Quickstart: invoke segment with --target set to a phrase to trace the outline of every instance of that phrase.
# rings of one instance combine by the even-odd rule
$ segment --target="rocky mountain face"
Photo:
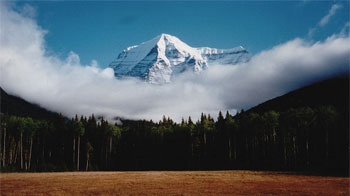
[[[109,66],[114,69],[115,75],[117,77],[137,77],[152,83],[161,84],[170,82],[172,77],[186,71],[191,70],[195,72],[199,72],[208,68],[208,66],[217,64],[232,65],[248,61],[251,57],[251,55],[247,50],[240,46],[232,49],[220,49],[205,47],[195,48],[191,47],[176,37],[166,34],[161,34],[153,39],[134,46],[129,47],[121,52],[118,56]]]

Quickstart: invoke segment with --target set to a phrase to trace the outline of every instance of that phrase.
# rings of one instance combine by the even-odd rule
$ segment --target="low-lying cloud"
[[[110,120],[116,116],[133,119],[147,119],[160,120],[164,114],[177,120],[190,115],[196,119],[203,112],[215,115],[220,111],[246,109],[259,103],[318,80],[342,73],[349,73],[350,38],[341,34],[332,36],[322,42],[310,43],[305,40],[297,38],[255,55],[250,62],[233,66],[211,65],[208,70],[198,74],[186,73],[174,79],[172,83],[165,85],[153,85],[132,78],[119,80],[113,76],[113,70],[109,68],[101,69],[95,60],[89,65],[82,65],[78,55],[71,52],[64,61],[55,56],[47,54],[45,47],[45,30],[38,26],[35,20],[14,11],[10,8],[0,4],[1,33],[0,38],[0,65],[1,73],[0,86],[9,93],[23,98],[53,111],[60,112],[67,116],[82,115],[103,115]]]

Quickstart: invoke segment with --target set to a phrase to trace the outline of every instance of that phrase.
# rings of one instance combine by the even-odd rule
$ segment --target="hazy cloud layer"
[[[332,5],[332,6],[327,15],[326,15],[320,20],[319,25],[322,27],[326,25],[329,21],[331,17],[335,14],[337,10],[341,8],[342,6],[338,4],[336,4]]]
[[[163,85],[153,85],[134,79],[117,80],[113,75],[113,70],[109,68],[100,69],[96,60],[89,65],[81,65],[79,56],[73,52],[69,53],[66,59],[62,60],[45,52],[45,43],[44,38],[46,31],[40,28],[34,19],[20,14],[5,6],[0,4],[1,33],[0,38],[0,69],[1,73],[0,86],[10,93],[54,111],[62,112],[66,116],[100,114],[110,118],[117,116],[135,119],[149,119],[160,120],[163,114],[179,120],[190,115],[196,119],[202,111],[216,115],[219,110],[227,110],[246,109],[268,99],[275,97],[314,81],[344,72],[349,72],[350,38],[341,34],[332,36],[321,42],[311,43],[298,38],[255,55],[250,62],[233,66],[227,66],[215,65],[200,74],[186,73],[175,79],[171,84]]]
[[[338,10],[343,7],[341,6],[343,5],[337,4],[333,4],[329,11],[328,11],[327,15],[326,15],[323,17],[321,19],[318,23],[316,27],[311,28],[308,33],[309,37],[312,37],[315,32],[317,29],[318,28],[323,27],[327,24],[328,24],[331,18],[336,12]]]

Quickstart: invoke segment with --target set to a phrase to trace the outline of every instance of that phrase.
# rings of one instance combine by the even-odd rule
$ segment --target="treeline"
[[[21,117],[5,115],[1,116],[0,163],[2,171],[53,171],[118,170],[207,170],[230,169],[275,170],[302,171],[320,171],[341,172],[348,175],[349,153],[349,130],[348,119],[333,106],[328,105],[313,108],[307,107],[292,108],[282,112],[269,111],[264,113],[248,112],[241,111],[238,115],[232,116],[228,112],[224,115],[220,112],[216,120],[209,115],[202,114],[200,120],[193,122],[190,117],[179,123],[165,117],[160,122],[124,120],[122,125],[111,124],[103,119],[97,119],[93,116],[68,119],[60,116],[53,120],[34,120],[29,117]]]

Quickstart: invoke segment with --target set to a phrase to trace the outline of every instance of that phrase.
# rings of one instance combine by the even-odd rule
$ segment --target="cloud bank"
[[[203,112],[215,115],[220,111],[246,109],[264,101],[318,80],[342,73],[349,73],[350,38],[341,34],[332,36],[321,42],[311,43],[305,40],[297,38],[255,55],[250,62],[233,66],[212,65],[208,70],[198,74],[186,73],[174,79],[171,84],[163,85],[153,85],[132,78],[120,80],[114,78],[112,69],[108,68],[100,69],[96,60],[89,65],[82,65],[78,55],[72,52],[63,60],[46,52],[44,37],[46,33],[32,18],[17,12],[9,7],[0,4],[1,33],[0,38],[0,86],[10,94],[16,95],[50,110],[59,112],[70,117],[77,115],[103,115],[110,120],[116,116],[133,119],[148,119],[159,120],[164,115],[169,116],[178,121],[183,117],[187,118],[190,114],[195,120]]]

